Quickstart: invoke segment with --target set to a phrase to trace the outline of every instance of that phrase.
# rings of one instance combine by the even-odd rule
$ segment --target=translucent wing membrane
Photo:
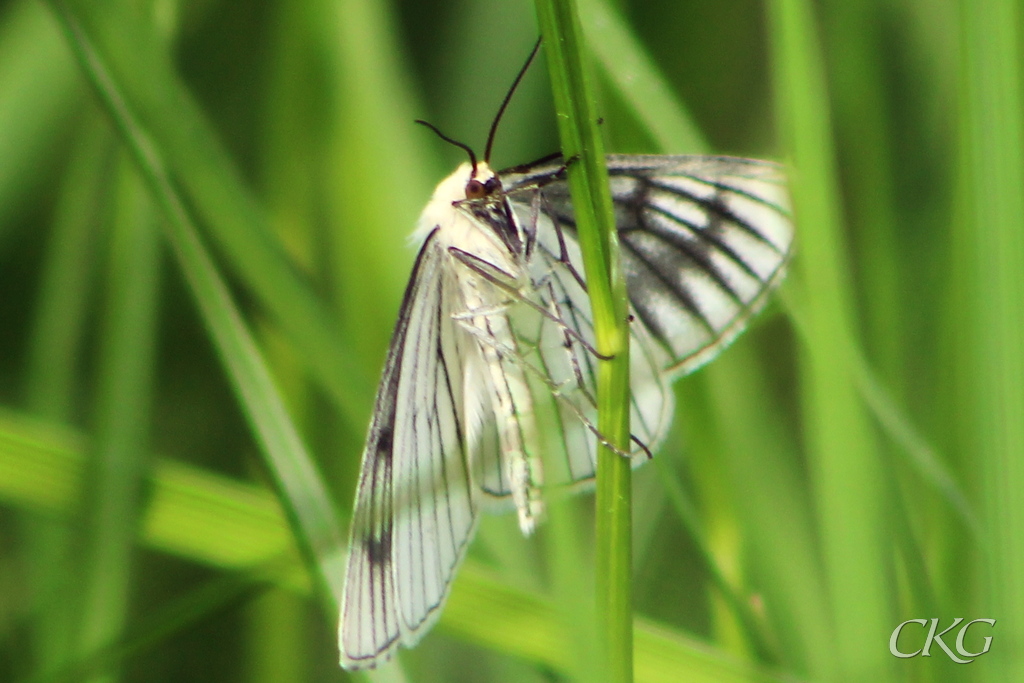
[[[464,396],[464,368],[473,343],[451,320],[449,312],[457,307],[455,281],[447,265],[448,257],[431,233],[421,251],[403,302],[378,393],[363,461],[354,514],[340,628],[342,664],[349,668],[372,666],[400,643],[411,646],[436,617],[475,525],[476,504],[467,455],[467,417]]]
[[[541,513],[541,488],[592,483],[598,445],[596,398],[598,364],[591,311],[564,168],[559,161],[511,169],[499,175],[504,192],[466,200],[469,164],[441,184],[421,220],[420,233],[426,236],[405,295],[387,359],[364,454],[354,516],[340,628],[341,659],[346,668],[370,667],[389,657],[397,645],[413,645],[437,617],[475,526],[477,511],[484,503],[516,507],[522,531],[529,534]],[[769,163],[720,157],[609,156],[608,167],[630,303],[631,447],[626,454],[638,465],[663,441],[674,412],[670,378],[697,368],[724,348],[741,330],[782,276],[794,238],[780,169]]]

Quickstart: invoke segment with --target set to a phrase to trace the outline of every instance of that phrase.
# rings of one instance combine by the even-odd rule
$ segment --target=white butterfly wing
[[[548,459],[544,482],[549,486],[576,482],[591,483],[595,474],[597,451],[596,426],[596,381],[599,360],[594,351],[595,338],[589,298],[582,276],[582,256],[573,232],[557,229],[548,215],[520,202],[512,201],[517,220],[536,226],[536,240],[527,263],[533,286],[531,301],[551,312],[550,316],[536,315],[532,309],[520,306],[519,315],[512,317],[521,348],[533,350],[525,359],[537,369],[533,374],[548,378],[545,387],[534,381],[537,408],[554,417],[562,449]],[[634,442],[630,448],[635,466],[647,460],[649,451],[657,448],[670,426],[673,410],[673,396],[663,371],[669,357],[649,336],[642,324],[630,327],[631,347],[631,426]]]
[[[778,166],[767,162],[725,157],[610,156],[608,166],[631,311],[631,420],[633,465],[642,464],[659,445],[670,428],[674,403],[669,381],[674,376],[691,372],[714,357],[738,335],[782,277],[791,252],[793,234],[783,176]],[[587,423],[596,424],[596,355],[585,346],[594,344],[593,326],[570,197],[559,162],[500,174],[519,222],[531,226],[537,238],[528,264],[540,305],[553,305],[562,324],[544,318],[538,327],[519,325],[518,334],[538,349],[536,365],[558,386],[567,386],[556,403],[565,451],[565,470],[546,473],[546,483],[589,482],[595,475],[597,442]],[[489,495],[507,496],[508,491],[499,487],[501,467],[499,450],[485,473]],[[570,326],[576,335],[566,335],[563,326]]]
[[[349,669],[371,667],[389,657],[396,646],[414,644],[438,616],[475,526],[478,488],[473,485],[467,460],[468,418],[465,407],[463,378],[468,354],[476,353],[473,342],[449,315],[457,308],[455,283],[447,263],[448,256],[431,233],[421,249],[402,304],[376,400],[358,486],[339,629],[342,666]]]
[[[641,322],[672,357],[666,370],[674,375],[689,373],[711,359],[735,338],[782,277],[792,249],[793,231],[784,177],[779,166],[768,162],[728,157],[609,155],[608,166],[623,264],[631,304]],[[558,163],[503,175],[506,189],[513,194],[529,194],[531,187],[539,187],[543,198],[541,208],[571,236],[575,235],[574,217],[567,185],[560,177]]]

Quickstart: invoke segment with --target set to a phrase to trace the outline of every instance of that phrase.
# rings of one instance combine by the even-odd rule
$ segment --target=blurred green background
[[[377,377],[414,253],[406,238],[434,186],[462,157],[411,121],[424,118],[480,150],[499,102],[538,34],[530,2],[319,0],[285,2],[0,2],[0,681],[331,681],[347,679],[337,665],[334,606],[352,492]],[[672,439],[634,479],[637,681],[1021,681],[1024,677],[1024,179],[1020,101],[1019,3],[930,0],[729,0],[718,2],[580,0],[609,149],[616,152],[721,153],[777,159],[791,166],[799,252],[781,296],[739,341],[708,368],[678,383],[679,411]],[[549,529],[524,541],[510,516],[485,519],[438,627],[394,665],[362,677],[385,681],[586,681],[573,600],[554,589],[588,566],[591,550],[585,495],[570,506],[583,525],[570,550]],[[521,164],[558,149],[544,63],[529,73],[498,131],[494,166]],[[991,651],[969,666],[956,664],[935,644],[929,657],[898,659],[889,652],[890,633],[905,619],[940,619],[940,631],[956,617],[998,619],[998,627],[972,626],[964,648],[976,653],[991,634]],[[925,630],[911,624],[898,642],[903,653],[922,648]]]

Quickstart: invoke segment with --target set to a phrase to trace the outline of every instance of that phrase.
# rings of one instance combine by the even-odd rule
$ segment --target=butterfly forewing
[[[343,664],[348,668],[372,666],[399,644],[412,645],[436,618],[475,525],[477,500],[466,456],[467,422],[464,374],[467,357],[476,352],[471,339],[451,320],[449,312],[456,306],[454,280],[445,265],[448,257],[430,234],[422,248],[405,295],[387,359],[364,454],[353,522],[339,636]]]

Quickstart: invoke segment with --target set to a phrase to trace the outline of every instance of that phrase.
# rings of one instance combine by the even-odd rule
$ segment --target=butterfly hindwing
[[[767,293],[780,281],[791,252],[793,233],[783,175],[777,164],[729,157],[609,155],[608,167],[621,253],[632,308],[642,324],[672,357],[665,370],[675,375],[690,372],[715,356],[742,330],[750,316],[762,306]],[[511,195],[541,192],[541,210],[569,236],[575,236],[575,217],[562,165],[553,163],[502,174],[506,189]]]

